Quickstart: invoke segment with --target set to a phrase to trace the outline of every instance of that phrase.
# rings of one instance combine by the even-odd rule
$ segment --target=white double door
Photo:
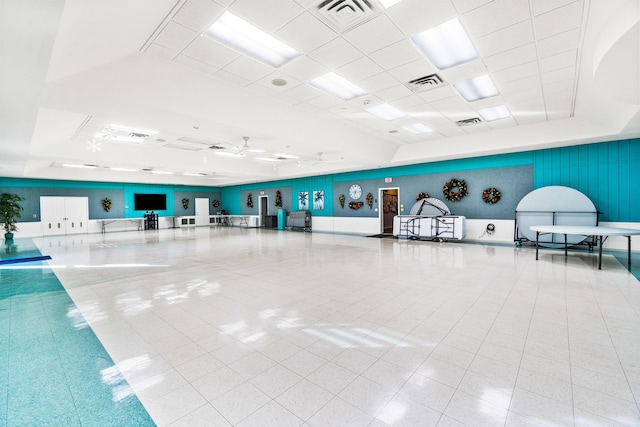
[[[198,226],[210,225],[209,216],[209,198],[195,198],[195,225]]]
[[[64,197],[42,196],[40,199],[41,221],[43,228],[43,235],[58,235],[88,233],[88,197]]]

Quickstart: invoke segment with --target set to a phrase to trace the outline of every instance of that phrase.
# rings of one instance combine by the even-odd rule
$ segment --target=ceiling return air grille
[[[461,127],[470,126],[480,123],[481,123],[481,119],[476,117],[475,118],[471,118],[457,121],[456,123]]]
[[[325,0],[320,2],[314,9],[317,16],[326,24],[340,33],[343,33],[373,18],[381,13],[382,7],[378,4],[376,0]]]
[[[446,82],[436,73],[414,79],[405,84],[408,88],[415,92],[423,92],[441,87],[446,85]]]

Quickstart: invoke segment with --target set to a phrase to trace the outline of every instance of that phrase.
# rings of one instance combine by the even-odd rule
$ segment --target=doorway
[[[41,221],[43,228],[43,235],[62,235],[88,233],[88,197],[68,197],[40,196]]]
[[[382,234],[393,234],[393,219],[399,212],[398,205],[399,207],[399,187],[393,188],[383,188],[379,189],[379,197],[381,209],[379,211],[380,224],[381,228],[380,230]]]
[[[267,223],[268,209],[268,196],[259,196],[259,227],[265,227]]]
[[[209,225],[209,198],[195,198],[195,226],[202,226]]]

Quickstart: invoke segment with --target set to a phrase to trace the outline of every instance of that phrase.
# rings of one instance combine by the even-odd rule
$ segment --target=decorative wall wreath
[[[453,178],[449,182],[444,184],[443,189],[443,193],[446,199],[453,202],[459,201],[468,194],[467,189],[467,185],[465,180],[460,180]],[[453,190],[457,188],[457,191],[453,191]]]
[[[341,206],[341,208],[344,208],[346,198],[344,194],[341,194],[339,197],[339,202]]]
[[[372,209],[373,203],[373,197],[372,193],[367,193],[366,198],[366,202],[370,209]]]
[[[426,198],[430,198],[430,195],[428,193],[422,192],[418,194],[416,198],[416,202]]]
[[[182,201],[183,208],[186,210],[187,208],[188,210],[189,203],[189,199],[187,198],[183,198]]]
[[[218,207],[220,206],[220,202],[217,200],[213,200],[212,202],[212,206],[214,207]]]
[[[250,192],[247,197],[247,201],[246,205],[251,208],[253,207],[252,195]]]
[[[281,193],[278,189],[275,194],[275,206],[278,207],[282,207],[282,200]]]
[[[104,198],[101,202],[103,210],[106,212],[109,212],[111,208],[112,203],[110,199],[108,198]]]
[[[484,202],[488,204],[492,204],[496,203],[500,200],[501,196],[501,192],[496,188],[491,187],[484,190],[482,194],[482,198]]]
[[[361,208],[364,204],[363,202],[359,202],[351,201],[353,202],[349,202],[349,208],[354,209],[352,210],[357,210]]]

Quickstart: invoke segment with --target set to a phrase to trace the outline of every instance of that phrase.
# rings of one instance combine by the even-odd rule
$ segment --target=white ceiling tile
[[[576,1],[577,0],[532,0],[533,13],[536,16],[553,10],[567,5]]]
[[[571,91],[565,91],[563,92],[558,92],[548,95],[545,92],[545,101],[547,109],[547,114],[550,120],[565,118],[569,117],[571,112],[573,95]]]
[[[573,91],[574,81],[573,79],[566,79],[568,80],[557,81],[552,83],[544,84],[543,86],[543,90],[546,100],[548,95],[560,93],[569,93]]]
[[[429,103],[438,100],[458,96],[460,95],[455,90],[452,85],[446,85],[448,86],[443,86],[435,89],[424,92],[419,93],[419,96]]]
[[[501,94],[506,95],[523,90],[535,88],[540,86],[540,77],[536,76],[529,77],[513,81],[502,83],[495,82]]]
[[[311,51],[327,43],[336,37],[336,34],[309,12],[305,12],[287,24],[276,32],[275,37],[301,52],[306,52]]]
[[[154,56],[166,59],[171,61],[177,54],[177,52],[161,45],[156,44],[152,42],[147,48],[145,52]]]
[[[341,37],[337,37],[308,54],[308,56],[320,63],[332,69],[335,69],[343,65],[353,61],[364,55],[361,52],[345,39]]]
[[[536,43],[530,43],[525,45],[524,45],[483,58],[484,61],[488,69],[493,72],[518,65],[532,61],[537,60]]]
[[[354,83],[380,73],[384,70],[370,59],[367,57],[362,57],[337,69],[336,73],[353,82]]]
[[[457,13],[450,0],[404,0],[389,10],[387,10],[387,14],[408,38],[412,36],[456,17]]]
[[[195,38],[198,36],[198,33],[179,24],[172,21],[170,21],[155,38],[154,42],[174,50],[181,51],[186,46]]]
[[[178,63],[187,67],[206,74],[212,74],[219,69],[218,68],[195,59],[183,54],[179,54],[174,60],[174,62]]]
[[[566,51],[578,48],[580,37],[580,28],[576,28],[544,39],[538,40],[537,47],[539,57],[542,58]]]
[[[224,67],[224,70],[252,81],[259,79],[273,72],[273,68],[254,59],[243,55],[242,55]]]
[[[321,94],[320,96],[310,99],[305,103],[316,107],[322,109],[327,109],[338,106],[338,105],[342,105],[344,101],[331,95]]]
[[[370,53],[383,48],[403,39],[404,36],[386,15],[380,15],[375,18],[343,34],[343,37],[352,43],[356,47],[365,53]]]
[[[498,129],[512,127],[517,126],[517,123],[513,117],[511,117],[513,116],[505,118],[491,121],[486,123],[489,128],[494,129]]]
[[[317,89],[309,85],[300,85],[296,87],[286,91],[284,94],[300,101],[305,102],[318,97],[325,94]]]
[[[416,94],[412,93],[411,94],[402,98],[394,99],[394,104],[396,107],[409,114],[409,109],[416,108],[414,109],[419,110],[422,108],[430,108],[429,104],[425,103],[424,99]]]
[[[417,49],[413,42],[407,40],[403,40],[369,54],[369,57],[382,67],[385,69],[392,69],[410,62],[424,58],[422,54]]]
[[[233,12],[265,31],[273,33],[291,21],[304,12],[304,8],[294,2],[287,0],[270,0],[266,1],[244,0],[236,0],[233,4]]]
[[[246,86],[251,83],[251,80],[245,78],[222,69],[213,74],[214,76],[227,82],[240,86]]]
[[[452,0],[452,1],[456,8],[459,13],[465,13],[477,8],[490,2],[494,0]]]
[[[470,126],[465,126],[461,127],[462,130],[469,134],[478,133],[488,131],[490,130],[490,128],[487,124],[487,123],[482,122],[482,123],[475,124]]]
[[[444,70],[439,71],[439,73],[447,83],[455,83],[472,78],[488,74],[488,72],[483,62],[479,60],[475,60],[461,65]]]
[[[225,8],[231,5],[235,0],[212,0],[216,3],[220,5]]]
[[[481,109],[493,107],[506,104],[505,100],[502,96],[499,95],[488,98],[485,98],[480,100],[474,101],[470,106],[476,111],[483,110]]]
[[[452,137],[456,136],[465,135],[466,133],[462,128],[455,123],[451,122],[449,119],[445,119],[447,123],[436,127],[431,128],[438,131],[437,132],[445,137]]]
[[[526,20],[511,26],[476,39],[475,44],[481,57],[485,57],[497,54],[501,52],[513,49],[520,46],[534,42],[534,36],[532,24],[530,20]]]
[[[415,94],[404,85],[398,84],[398,85],[376,92],[376,95],[384,100],[388,101],[392,101],[397,99],[404,98],[413,94]]]
[[[544,101],[542,97],[536,97],[534,98],[524,99],[509,105],[510,111],[514,118],[518,123],[520,125],[538,122],[546,120],[546,113]]]
[[[188,0],[183,5],[178,12],[174,15],[173,20],[199,33],[203,31],[215,21],[222,13],[224,9],[219,5],[209,0]]]
[[[505,28],[526,20],[530,20],[530,12],[528,0],[495,0],[480,7],[474,9],[466,13],[462,17],[462,22],[472,37],[479,37]]]
[[[301,82],[283,73],[279,70],[278,70],[256,81],[247,87],[250,89],[257,91],[263,94],[267,94],[272,96],[276,96],[302,84]],[[288,83],[284,86],[276,86],[271,82],[275,79],[283,79]]]
[[[518,91],[511,92],[507,94],[502,94],[503,97],[510,106],[514,102],[520,102],[518,101],[534,98],[538,98],[542,99],[543,95],[541,84],[536,86],[531,88]]]
[[[430,104],[433,108],[442,113],[445,114],[445,111],[456,111],[463,108],[470,111],[471,109],[466,101],[461,96],[457,95],[452,97],[446,98],[431,102]]]
[[[239,52],[207,37],[203,36],[198,37],[185,48],[182,53],[206,63],[222,68],[236,59],[241,55]]]
[[[534,25],[536,32],[536,36],[540,39],[564,32],[568,30],[580,27],[582,22],[583,12],[583,0],[580,0],[565,6],[540,15],[534,18]]]
[[[539,73],[538,62],[536,61],[533,61],[505,69],[491,73],[493,79],[496,84],[501,83],[505,83],[510,81],[522,79],[523,78],[537,75]]]
[[[558,69],[550,72],[544,73],[543,72],[541,76],[543,84],[548,84],[564,80],[575,79],[576,67],[568,67],[566,68]]]
[[[551,56],[540,59],[540,68],[541,72],[547,72],[559,69],[575,66],[577,65],[577,50],[573,50],[564,52]]]
[[[389,73],[401,82],[405,83],[415,79],[421,77],[438,72],[430,62],[425,59],[420,59],[393,69],[388,70]]]
[[[398,84],[398,80],[386,72],[383,72],[365,79],[358,82],[358,86],[370,93],[371,93],[386,89]]]
[[[288,75],[289,75],[302,82],[307,82],[330,71],[330,69],[308,57],[302,56],[290,62],[278,69]]]

